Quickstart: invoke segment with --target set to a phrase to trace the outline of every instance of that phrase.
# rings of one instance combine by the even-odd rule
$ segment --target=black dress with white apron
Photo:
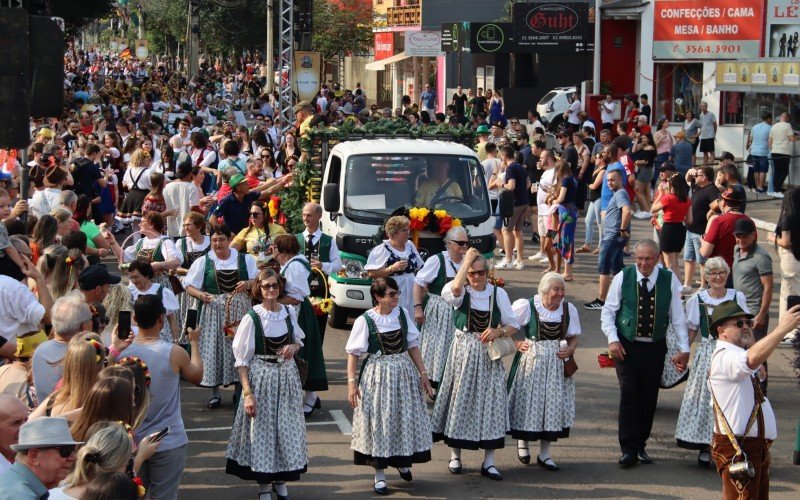
[[[121,219],[130,219],[137,220],[141,219],[143,202],[149,192],[149,189],[139,187],[139,181],[146,175],[150,176],[150,168],[143,168],[134,179],[131,172],[131,176],[133,181],[132,186],[121,203],[119,217]]]
[[[176,247],[183,257],[183,262],[179,268],[188,270],[195,261],[200,257],[206,254],[210,249],[210,242],[208,237],[204,235],[204,241],[200,248],[196,248],[197,245],[186,236],[179,238],[176,242]],[[197,308],[197,299],[193,298],[187,293],[179,293],[178,297],[180,308],[178,315],[178,324],[183,332],[186,328],[186,320],[188,308]],[[184,289],[186,285],[182,282]]]

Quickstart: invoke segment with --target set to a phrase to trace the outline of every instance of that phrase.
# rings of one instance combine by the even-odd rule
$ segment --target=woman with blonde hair
[[[151,159],[150,154],[140,148],[133,151],[122,181],[122,186],[128,189],[128,193],[122,203],[118,217],[123,224],[130,224],[136,220],[140,219],[142,215],[142,205],[151,187],[149,174],[150,170]]]
[[[107,377],[96,381],[85,398],[79,414],[70,429],[74,439],[79,442],[86,441],[89,429],[97,422],[104,420],[119,421],[129,426],[133,425],[135,417],[134,408],[134,390],[133,385],[128,379],[120,377]]]
[[[96,334],[86,333],[80,333],[70,340],[63,362],[64,371],[60,383],[56,385],[56,391],[41,402],[38,408],[31,414],[31,418],[63,416],[68,419],[74,418],[74,414],[70,415],[72,411],[82,407],[105,362],[105,348]]]
[[[384,225],[384,230],[387,238],[371,250],[368,256],[367,263],[364,267],[371,279],[390,276],[398,283],[400,293],[400,305],[408,311],[414,311],[413,285],[416,272],[423,267],[424,262],[413,242],[410,241],[410,220],[404,216],[392,216],[387,219]]]
[[[57,225],[57,236],[60,238],[64,236],[72,230],[74,222],[72,218],[73,214],[68,208],[60,207],[55,209],[51,212],[51,216],[56,219]]]
[[[67,252],[67,248],[63,245],[59,244],[54,244],[45,248],[36,266],[45,279],[45,282],[49,285],[51,284],[55,267],[59,257]]]
[[[68,250],[60,255],[56,260],[52,275],[51,291],[54,300],[66,295],[77,288],[78,284],[78,277],[81,271],[86,267],[88,263],[82,252],[78,249],[73,248]]]

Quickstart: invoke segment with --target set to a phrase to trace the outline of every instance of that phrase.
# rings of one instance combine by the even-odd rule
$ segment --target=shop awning
[[[370,70],[376,71],[380,71],[385,69],[386,65],[401,61],[409,57],[405,52],[401,52],[390,57],[369,63],[365,64],[365,69]]]

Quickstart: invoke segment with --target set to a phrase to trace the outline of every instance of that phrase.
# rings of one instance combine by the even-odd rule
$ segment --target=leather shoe
[[[518,454],[518,458],[520,462],[526,465],[530,464],[530,460],[531,458],[529,452],[529,448],[525,447],[519,447],[517,448]],[[520,452],[524,451],[528,454],[524,455],[523,456]]]
[[[462,467],[461,460],[459,459],[451,459],[448,465],[448,467],[449,471],[453,474],[461,474],[462,472]],[[458,465],[453,465],[456,464]]]
[[[623,453],[618,462],[622,468],[628,468],[633,466],[637,464],[639,460],[636,454],[632,453],[626,453]]]
[[[374,483],[374,491],[379,495],[388,495],[389,491],[387,486],[386,481],[378,481]],[[383,486],[379,486],[380,483]]]
[[[498,481],[502,480],[502,476],[496,467],[493,465],[487,468],[481,467],[481,475],[488,477],[493,480]]]
[[[549,471],[557,471],[561,468],[550,458],[545,459],[547,460],[542,460],[537,454],[537,464],[541,467],[545,468]]]
[[[643,464],[652,464],[653,462],[652,460],[646,452],[645,450],[640,450],[637,455],[639,462]]]
[[[401,478],[402,479],[409,482],[413,480],[413,478],[411,470],[409,469],[404,472],[403,472],[398,469],[399,474]]]
[[[278,500],[289,500],[289,495],[281,495],[278,493],[276,488],[274,484],[273,483],[272,490],[272,491],[275,495],[277,499]]]
[[[317,397],[315,402],[314,404],[314,408],[317,409],[321,409],[321,401],[319,397]]]

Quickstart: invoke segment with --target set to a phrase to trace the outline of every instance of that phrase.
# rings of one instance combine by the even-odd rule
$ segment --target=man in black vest
[[[320,221],[322,217],[322,208],[318,203],[308,202],[302,210],[302,218],[305,228],[303,232],[295,235],[300,245],[300,250],[305,256],[313,268],[322,271],[326,276],[337,273],[341,270],[342,266],[338,248],[334,239],[320,230]],[[310,286],[311,295],[315,297],[325,297],[325,285],[322,281],[322,277],[316,272],[312,272]],[[322,341],[324,340],[327,318],[327,314],[317,317]]]
[[[672,357],[672,362],[679,371],[685,371],[689,356],[689,346],[685,314],[681,299],[682,283],[668,269],[658,266],[659,247],[654,241],[645,239],[638,242],[634,248],[635,267],[625,268],[614,277],[601,313],[602,330],[608,338],[609,354],[614,358],[620,389],[620,400],[618,422],[619,441],[622,453],[619,463],[624,469],[640,462],[646,464],[653,463],[644,448],[651,431],[667,349],[666,332],[670,322],[677,336],[681,352]]]

